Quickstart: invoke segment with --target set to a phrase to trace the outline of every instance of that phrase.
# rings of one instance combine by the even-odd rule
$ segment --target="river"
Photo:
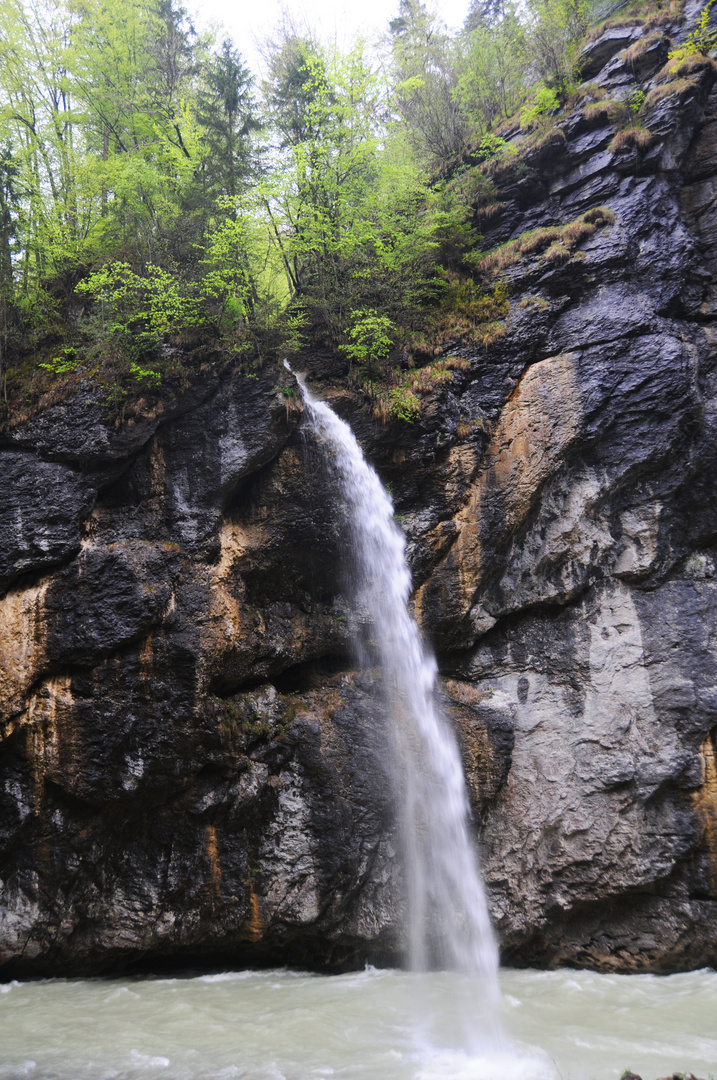
[[[0,986],[0,1079],[7,1080],[317,1080],[328,1077],[356,1080],[615,1080],[629,1067],[647,1080],[691,1070],[699,1077],[717,1076],[717,973],[708,970],[662,977],[601,975],[584,971],[501,971],[503,1021],[515,1048],[506,1062],[488,1061],[449,1048],[455,1044],[455,997],[471,995],[471,977],[457,973],[422,974],[370,969],[354,974],[323,976],[276,970],[165,978],[129,978],[11,983]]]

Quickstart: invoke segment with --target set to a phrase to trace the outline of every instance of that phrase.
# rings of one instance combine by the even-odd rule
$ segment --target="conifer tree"
[[[204,66],[203,85],[198,94],[198,119],[206,149],[203,165],[208,191],[215,195],[223,195],[234,200],[257,170],[257,157],[252,141],[252,134],[259,129],[256,105],[252,93],[253,79],[240,54],[228,38],[222,42],[219,52],[211,56]]]

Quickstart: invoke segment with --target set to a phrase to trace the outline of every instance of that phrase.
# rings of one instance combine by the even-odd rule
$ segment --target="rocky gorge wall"
[[[485,250],[542,226],[566,225],[596,206],[616,216],[563,261],[529,253],[504,271],[511,302],[504,335],[489,345],[448,349],[471,363],[437,390],[413,425],[377,422],[354,393],[331,384],[336,358],[315,351],[302,358],[310,380],[349,422],[391,491],[409,545],[417,617],[440,657],[443,698],[461,742],[492,913],[507,962],[660,972],[717,962],[717,96],[708,66],[658,101],[646,119],[652,141],[613,146],[616,125],[577,106],[503,192],[504,208],[483,242]],[[0,970],[4,977],[107,971],[134,965],[284,962],[331,969],[397,959],[402,903],[386,759],[380,672],[356,670],[351,643],[362,618],[346,600],[342,568],[346,545],[341,508],[296,410],[279,389],[289,378],[278,363],[251,377],[227,369],[154,415],[114,425],[93,387],[0,435]],[[636,27],[609,31],[587,50],[584,71],[613,96],[649,87],[668,54],[669,26],[633,61],[628,50],[648,31]]]

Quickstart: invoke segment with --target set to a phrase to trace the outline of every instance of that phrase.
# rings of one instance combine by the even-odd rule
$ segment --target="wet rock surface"
[[[483,250],[542,226],[566,225],[591,208],[605,205],[616,217],[560,262],[529,254],[506,271],[511,303],[505,334],[488,347],[455,347],[471,366],[438,389],[414,425],[380,424],[353,394],[326,383],[336,358],[308,353],[303,366],[353,428],[392,492],[414,574],[416,615],[440,657],[442,698],[459,736],[493,917],[508,962],[619,971],[666,971],[717,964],[717,95],[707,66],[676,94],[661,96],[645,120],[652,142],[610,150],[616,129],[606,117],[586,121],[580,104],[502,197],[506,205]],[[132,965],[284,962],[336,970],[372,961],[395,962],[401,945],[402,901],[380,672],[358,672],[351,642],[367,629],[350,602],[342,508],[316,448],[302,438],[300,416],[277,390],[287,373],[270,363],[258,379],[227,372],[169,413],[118,427],[87,393],[0,438],[0,970],[4,977],[117,970]],[[615,95],[651,87],[666,45],[656,39],[635,70],[624,58],[641,29],[607,33],[587,50],[584,70]]]

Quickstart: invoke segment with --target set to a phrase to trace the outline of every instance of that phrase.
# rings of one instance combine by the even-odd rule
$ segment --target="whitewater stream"
[[[471,993],[469,977],[459,974],[422,974],[371,970],[334,977],[270,971],[179,978],[51,981],[0,986],[0,1080],[326,1080],[514,1080],[617,1080],[627,1066],[649,1080],[692,1069],[698,1077],[717,1076],[717,973],[699,972],[667,976],[611,976],[585,972],[502,971],[501,976],[503,1021],[516,1049],[511,1071],[458,1051],[431,1049],[436,1045],[449,1045],[455,1033],[452,1004],[456,982],[467,995]],[[416,979],[433,1012],[433,1031],[421,1042],[415,1025]]]

